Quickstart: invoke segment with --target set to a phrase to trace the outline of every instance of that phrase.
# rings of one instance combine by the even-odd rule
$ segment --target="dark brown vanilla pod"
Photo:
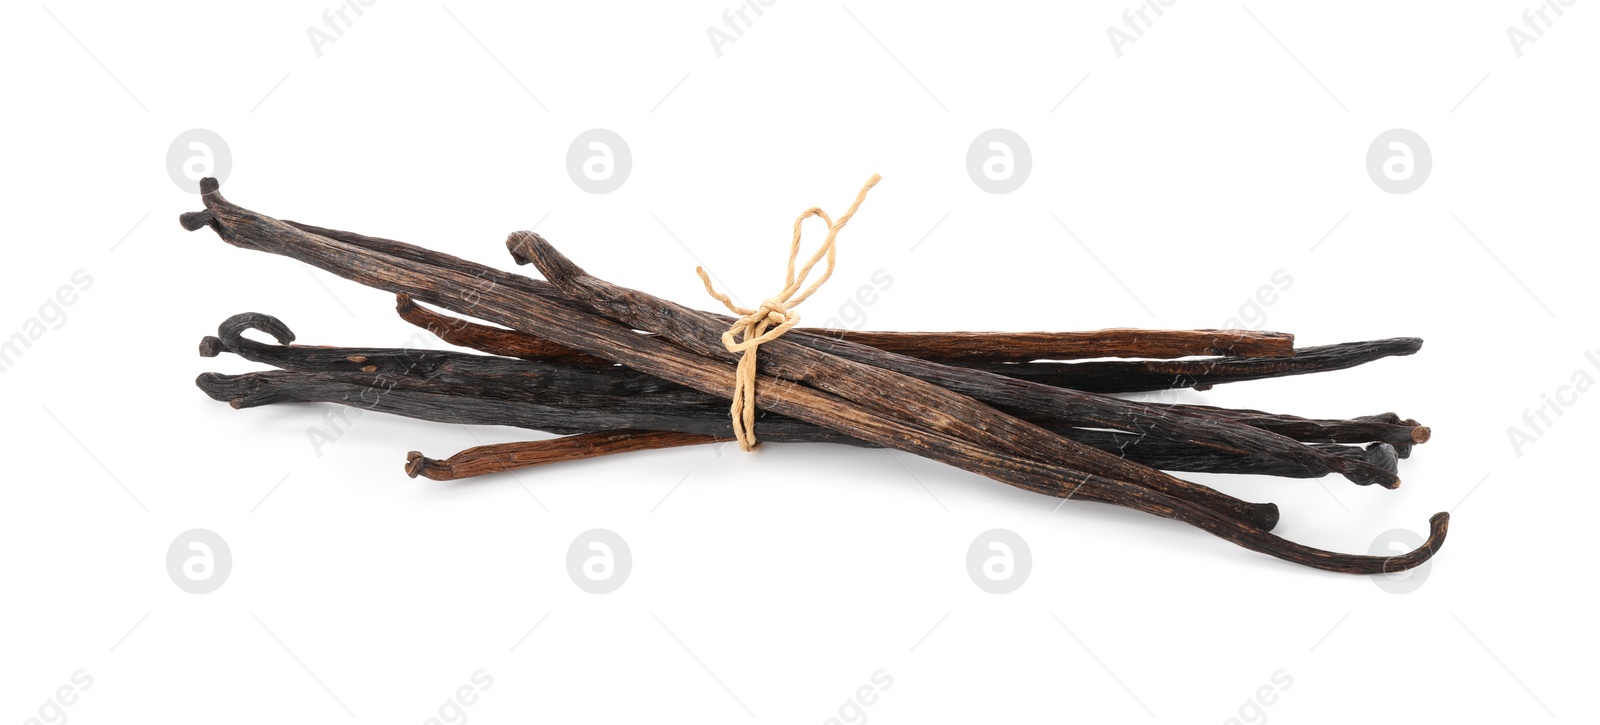
[[[1152,410],[1072,392],[1057,396],[1038,387],[1008,386],[998,376],[975,372],[968,377],[963,370],[895,355],[833,339],[794,332],[790,337],[795,341],[913,376],[1000,407],[1034,411],[1043,415],[1061,415],[1125,432],[1146,432],[1153,426],[1162,434],[1184,434],[1196,443],[1210,443],[1233,451],[1243,450],[1208,434],[1209,420],[1183,423],[1174,416],[1152,415]],[[1241,435],[1253,435],[1252,446],[1261,448],[1263,455],[1281,455],[1303,466],[1323,466],[1328,471],[1340,472],[1358,484],[1378,483],[1388,488],[1398,487],[1398,477],[1366,463],[1324,455],[1267,432],[1236,432]],[[576,304],[537,280],[509,275],[453,258],[441,262],[442,255],[412,248],[406,252],[502,285],[512,286],[534,296],[570,307]],[[411,245],[341,232],[343,240],[376,251],[391,251]],[[724,321],[720,315],[698,314]]]
[[[239,246],[284,255],[391,293],[407,292],[419,300],[538,336],[709,394],[727,397],[731,390],[728,365],[648,337],[591,313],[587,314],[528,292],[467,271],[476,265],[413,247],[387,251],[312,235],[229,203],[218,194],[215,179],[201,182],[206,212],[186,214],[182,219],[186,227],[210,226],[221,238]],[[981,446],[936,430],[873,412],[849,400],[777,377],[761,376],[756,387],[760,408],[829,428],[849,436],[917,454],[1017,486],[1053,495],[1112,503],[1190,524],[1245,548],[1317,569],[1365,574],[1400,571],[1420,565],[1436,553],[1448,531],[1448,515],[1439,514],[1430,519],[1430,535],[1419,549],[1393,557],[1344,554],[1315,549],[1269,534],[1251,523],[1188,499],[1153,490],[1141,484],[1090,475],[1063,465],[1038,461]]]
[[[1276,433],[1179,408],[1148,405],[1063,387],[1042,384],[977,369],[958,368],[887,353],[841,341],[814,344],[812,339],[798,338],[801,343],[851,360],[875,364],[970,396],[1001,409],[1029,417],[1046,417],[1088,427],[1101,427],[1144,435],[1153,435],[1236,451],[1249,451],[1257,455],[1278,456],[1309,468],[1339,473],[1361,485],[1378,484],[1390,489],[1399,486],[1399,479],[1392,474],[1359,461],[1329,456]]]
[[[1430,430],[1413,420],[1402,420],[1394,413],[1343,420],[1315,419],[1256,411],[1183,404],[1145,403],[1150,406],[1229,419],[1307,443],[1355,443],[1384,442],[1394,447],[1402,459],[1408,456],[1413,446],[1429,440]],[[402,317],[424,329],[448,331],[449,337],[440,337],[447,342],[500,355],[507,355],[533,361],[604,362],[595,358],[575,359],[576,352],[519,332],[479,324],[433,311],[415,303],[407,296],[400,294],[398,304]],[[1050,413],[1001,408],[1012,414],[1053,430],[1082,423]],[[538,355],[546,346],[556,347],[551,358]],[[623,368],[616,375],[636,374]],[[1048,363],[1010,365],[1017,368]],[[1153,433],[1146,431],[1139,436],[1150,437]],[[1152,435],[1162,437],[1159,430]]]
[[[1426,542],[1414,551],[1393,558],[1341,554],[1313,549],[1267,534],[1259,536],[1247,533],[1237,523],[1229,524],[1211,514],[1196,510],[1185,504],[1177,504],[1168,517],[1186,521],[1246,548],[1289,561],[1325,570],[1359,574],[1370,574],[1400,571],[1420,565],[1433,555],[1443,542],[1448,518],[1445,514],[1436,515],[1430,522],[1431,532]],[[235,376],[208,374],[202,376],[201,387],[211,392],[203,379],[258,378],[274,375],[270,372]],[[1078,488],[1072,491],[1057,491],[1054,496],[1096,500],[1085,494],[1085,488]],[[391,403],[395,396],[386,395],[375,398],[379,406]],[[1097,480],[1090,478],[1083,481],[1084,487],[1100,484]],[[452,417],[444,417],[443,422],[471,422]],[[476,410],[475,401],[466,401],[465,409]],[[279,372],[278,375],[295,376],[308,374]],[[226,399],[226,395],[212,394],[219,399]],[[1151,509],[1151,513],[1161,514],[1161,509]],[[1143,506],[1135,506],[1140,510],[1148,510]]]
[[[615,365],[597,366],[566,364],[411,348],[369,348],[291,345],[295,334],[278,318],[259,313],[244,313],[230,317],[219,326],[218,335],[201,339],[200,355],[211,358],[226,350],[254,362],[269,364],[285,370],[324,373],[364,373],[378,375],[401,375],[446,383],[477,384],[493,380],[503,387],[527,390],[550,390],[595,395],[602,394],[624,396],[657,393],[688,393],[691,389]],[[278,346],[249,339],[242,333],[255,329],[274,337]]]
[[[1024,362],[1039,360],[1064,360],[1112,357],[1166,359],[1195,356],[1281,357],[1295,355],[1293,334],[1242,330],[1152,330],[1117,328],[1079,332],[862,332],[814,328],[795,331],[867,345],[903,355],[953,364]],[[416,305],[409,296],[397,295],[397,313],[405,320],[454,344],[506,356],[599,364],[601,360],[525,333],[489,326],[439,314]],[[332,238],[360,236],[334,230],[318,230]],[[307,230],[320,229],[306,225],[295,226]]]
[[[890,352],[944,362],[1022,362],[1045,359],[1062,360],[1104,357],[1134,357],[1163,359],[1196,356],[1293,356],[1294,336],[1287,333],[1245,330],[1151,330],[1122,328],[1095,331],[1055,332],[865,332],[822,329],[795,330],[806,334],[872,345]],[[440,255],[400,242],[286,220],[281,222],[312,234],[390,254],[410,254],[415,261],[443,262]],[[532,334],[497,335],[494,327],[480,326],[478,330],[461,330],[461,334],[496,338],[507,356],[522,356],[511,351],[524,345],[532,356],[551,358],[572,353]],[[517,287],[532,294],[570,304],[544,282],[498,272],[470,264],[455,268]],[[202,215],[181,221],[192,229],[209,221]],[[425,311],[416,315],[424,329],[431,327]],[[403,317],[410,312],[404,299],[398,306]],[[715,313],[716,317],[731,324],[732,317]]]
[[[1275,333],[1263,333],[1272,336],[1270,345],[1251,343],[1249,355],[1231,350],[1242,357],[1204,360],[1106,360],[1070,363],[1043,361],[1008,363],[985,362],[985,355],[946,355],[951,363],[1032,382],[1094,393],[1131,393],[1183,388],[1206,388],[1219,384],[1343,370],[1385,358],[1414,354],[1423,342],[1416,338],[1363,341],[1277,351],[1279,339],[1292,341],[1292,336]],[[396,307],[402,318],[454,344],[494,354],[526,358],[586,362],[604,362],[529,334],[471,322],[425,309],[402,294]],[[835,334],[831,331],[798,328],[790,333],[800,340],[809,335],[867,344],[890,353],[897,351],[874,344],[870,341],[902,335],[932,335],[940,333],[865,333]],[[1118,348],[1127,357],[1156,357],[1147,353],[1158,352],[1163,347],[1140,347],[1136,340]],[[912,357],[941,362],[939,353],[906,345],[898,352]],[[991,333],[942,333],[950,335],[979,335]],[[1174,334],[1188,335],[1203,331],[1186,331]]]
[[[1390,357],[1411,355],[1419,351],[1424,341],[1417,338],[1393,338],[1298,348],[1291,357],[1244,357],[1195,360],[1117,360],[1068,363],[1036,362],[1023,364],[1001,363],[981,363],[968,366],[975,369],[1045,385],[1104,393],[1134,393],[1186,388],[1207,389],[1215,385],[1342,370]]]
[[[295,334],[279,319],[258,313],[245,313],[228,318],[219,326],[218,337],[206,337],[201,344],[201,355],[211,357],[222,351],[231,351],[253,361],[270,364],[286,370],[332,373],[342,372],[397,373],[430,380],[485,385],[483,394],[494,388],[548,388],[593,394],[634,395],[650,393],[681,393],[672,401],[713,403],[716,399],[618,365],[594,366],[406,348],[369,348],[291,345]],[[1228,419],[1269,430],[1306,442],[1347,443],[1383,442],[1408,445],[1426,437],[1427,429],[1391,413],[1344,420],[1314,419],[1266,412],[1193,405],[1150,404]],[[1073,423],[1052,417],[1021,414],[1030,421],[1057,432],[1074,429]],[[279,345],[257,342],[242,335],[253,328],[278,339]],[[1138,434],[1137,439],[1166,439],[1149,431]],[[447,320],[452,319],[429,310],[429,314]],[[1208,449],[1190,446],[1197,453]]]
[[[715,440],[732,440],[726,404],[692,390],[684,393],[576,394],[570,385],[531,388],[493,374],[473,381],[453,375],[449,382],[432,380],[432,371],[401,379],[391,373],[309,372],[295,364],[295,371],[271,371],[233,375],[205,373],[195,382],[208,396],[241,409],[281,403],[338,403],[364,411],[381,412],[448,424],[507,425],[562,435],[629,429],[687,433]],[[1229,454],[1150,437],[1065,427],[1056,433],[1159,470],[1309,478],[1317,474],[1271,458]],[[758,417],[766,437],[775,442],[812,442],[877,447],[800,421],[762,411]],[[1393,470],[1399,465],[1392,447],[1380,443],[1366,448],[1319,443],[1318,447],[1336,455],[1359,458]]]
[[[324,237],[231,204],[222,198],[212,182],[201,182],[206,211],[186,214],[180,220],[186,228],[210,227],[226,241],[246,248],[279,253],[377,288],[415,298],[516,329],[539,331],[538,336],[719,396],[730,396],[733,389],[726,373],[713,373],[724,364],[595,316],[586,304],[566,299],[551,286],[402,243],[363,237],[346,242]],[[816,399],[827,404],[773,410],[857,437],[847,424],[894,424],[905,440],[872,441],[896,449],[924,441],[928,432],[959,431],[953,437],[969,442],[977,440],[1018,457],[1035,454],[1020,442],[953,416],[926,400],[941,400],[989,417],[1003,428],[1038,431],[1051,446],[1071,448],[1092,468],[1121,484],[1152,487],[1184,497],[1255,527],[1271,529],[1279,515],[1274,505],[1247,502],[1065,439],[999,413],[931,385],[892,373],[876,374],[867,366],[858,366],[863,374],[881,379],[899,379],[924,394],[903,401],[898,416],[883,417],[885,407],[867,407],[846,398]],[[1015,485],[1040,486],[1038,480],[1004,480]],[[972,461],[953,459],[945,462],[974,465]],[[1069,467],[1079,475],[1094,472]]]
[[[1242,330],[1158,330],[1115,328],[1076,332],[888,332],[839,330],[810,327],[809,333],[873,347],[887,352],[943,363],[1019,363],[1040,360],[1073,360],[1097,358],[1136,358],[1171,359],[1195,356],[1282,357],[1294,355],[1294,336],[1288,333]]]
[[[510,275],[398,242],[380,241],[364,246],[321,237],[231,204],[219,194],[215,179],[202,181],[202,197],[207,211],[184,214],[180,220],[186,228],[210,227],[225,241],[244,248],[280,254],[391,293],[407,293],[420,300],[517,329],[538,331],[542,337],[714,395],[728,396],[732,392],[725,365],[601,318],[547,289],[533,294],[503,283]],[[920,425],[875,414],[845,399],[771,378],[761,394],[761,407],[878,444],[940,460],[1028,490],[1116,503],[1169,517],[1188,507],[1175,506],[1136,483],[1094,476],[1063,466],[1035,466],[946,435]],[[1206,489],[1198,493],[1223,510],[1213,514],[1258,530],[1276,523],[1276,506],[1243,502]],[[1207,517],[1192,513],[1196,526],[1214,525]]]
[[[985,371],[973,371],[969,376],[963,369],[892,355],[870,348],[863,356],[860,346],[795,330],[787,337],[798,343],[875,363],[874,355],[889,355],[887,368],[937,383],[991,405],[1059,419],[1074,425],[1103,427],[1144,434],[1168,436],[1238,452],[1254,447],[1259,455],[1279,455],[1302,466],[1340,474],[1362,485],[1377,484],[1390,488],[1398,486],[1399,477],[1360,461],[1344,460],[1292,445],[1292,441],[1267,433],[1248,442],[1243,448],[1215,439],[1205,421],[1180,422],[1181,411],[1171,416],[1152,414],[1152,408],[1127,405],[1117,400],[1069,391],[1060,398],[1039,386],[1012,385]],[[505,272],[396,241],[290,222],[277,222],[325,238],[401,259],[418,261],[471,276],[477,286],[509,288],[579,315],[589,311],[587,304],[568,299],[548,283]],[[185,227],[194,229],[214,222],[209,210],[183,215]],[[721,322],[731,318],[711,314]]]
[[[326,369],[329,362],[337,372],[350,358],[359,358],[362,372],[395,371],[416,368],[421,376],[432,376],[449,359],[457,360],[452,372],[458,377],[473,364],[494,364],[487,360],[466,360],[473,357],[450,353],[410,353],[388,354],[380,350],[358,350],[335,348],[274,347],[244,338],[243,331],[258,326],[283,343],[292,340],[292,332],[279,320],[255,312],[231,317],[219,327],[219,337],[203,340],[201,350],[203,355],[220,348],[236,352],[256,361],[273,363],[292,369]],[[1114,455],[1066,439],[1063,444],[1073,447],[1074,453],[1092,455],[1098,459],[1099,471],[1113,471],[1139,481],[1151,481],[1154,485],[1189,491],[1232,512],[1243,512],[1260,525],[1269,527],[1276,519],[1276,509],[1242,502],[1204,487],[1186,482],[1118,455]],[[552,384],[547,369],[521,378],[530,386],[544,387]],[[650,422],[635,422],[630,427],[677,430],[652,418]],[[537,364],[500,358],[498,364],[503,370],[509,362],[518,367],[529,367]],[[579,374],[588,377],[604,374],[605,368],[590,367]],[[519,390],[501,391],[500,396],[519,394]],[[992,443],[1007,444],[1003,439],[991,438]],[[722,408],[715,415],[727,420]],[[428,363],[425,367],[417,367],[421,361]],[[634,386],[635,392],[645,386]]]
[[[1400,458],[1408,458],[1414,446],[1428,442],[1431,438],[1431,429],[1412,419],[1402,419],[1394,412],[1343,420],[1325,419],[1312,419],[1253,410],[1224,408],[1209,406],[1185,405],[1180,406],[1201,414],[1228,418],[1237,422],[1272,431],[1303,442],[1346,443],[1383,442],[1395,448]]]
[[[973,443],[1046,463],[1059,463],[1087,473],[1137,483],[1171,495],[1184,497],[1233,515],[1256,516],[1254,507],[1202,485],[1181,479],[1057,435],[1038,426],[1006,414],[966,396],[913,377],[875,366],[841,358],[779,338],[768,342],[758,370],[835,395],[882,416],[889,416]],[[732,362],[732,354],[724,347],[716,318],[635,290],[620,287],[588,275],[536,234],[518,231],[506,243],[518,260],[535,262],[548,281],[573,299],[580,299],[617,322],[658,335],[705,357]]]
[[[731,437],[724,405],[714,397],[618,366],[565,365],[509,358],[423,350],[289,345],[296,337],[287,325],[271,315],[244,312],[219,324],[218,336],[202,339],[201,356],[212,357],[224,350],[290,371],[349,374],[302,385],[321,394],[295,402],[342,402],[360,407],[374,407],[363,402],[392,394],[404,382],[405,390],[471,396],[486,400],[525,402],[546,410],[553,405],[580,406],[624,416],[580,423],[535,415],[525,419],[501,411],[489,420],[456,410],[457,422],[503,424],[562,433],[622,424],[626,427],[698,432],[713,436]],[[1267,457],[1230,454],[1144,434],[1138,435],[1074,428],[1049,420],[1036,422],[1056,433],[1153,468],[1168,471],[1259,474],[1303,478],[1326,474]],[[1368,432],[1407,431],[1408,442],[1414,428],[1387,423],[1400,418],[1392,413],[1346,421],[1308,419],[1249,410],[1186,405],[1190,409],[1259,426],[1276,426],[1292,436],[1298,430],[1313,439],[1360,443],[1383,440]],[[785,441],[840,442],[841,436],[781,417],[763,415],[766,425],[781,425]],[[1359,459],[1394,473],[1397,469],[1395,448],[1387,445],[1381,449],[1317,446],[1328,453]],[[274,389],[271,398],[236,396],[225,397],[241,408],[265,402],[289,402],[283,389]],[[266,333],[281,343],[277,346],[243,337],[252,328]],[[392,379],[394,374],[444,384],[433,388]],[[208,379],[212,394],[218,381]],[[279,386],[293,379],[278,377]],[[436,415],[413,416],[439,420]]]
[[[631,395],[587,394],[561,390],[515,387],[496,387],[460,382],[443,382],[385,374],[341,373],[314,373],[274,370],[232,375],[208,372],[196,377],[196,385],[210,397],[239,409],[286,403],[329,402],[371,412],[381,412],[448,424],[513,426],[563,435],[622,429],[635,429],[731,436],[725,405],[701,400],[687,401],[671,394]],[[853,443],[846,435],[765,411],[761,422],[769,424],[774,440],[787,442],[824,442]]]
[[[1150,330],[1117,328],[1080,332],[901,332],[845,331],[810,327],[803,332],[853,342],[912,357],[955,364],[986,363],[1023,363],[1036,360],[1067,360],[1093,358],[1137,358],[1168,359],[1195,356],[1283,357],[1294,355],[1293,336],[1286,333],[1232,330]],[[571,362],[600,363],[604,361],[533,336],[437,314],[414,304],[408,296],[397,297],[397,311],[402,318],[454,344],[506,356]]]
[[[1021,411],[1072,418],[1077,423],[1140,434],[1153,433],[1238,453],[1248,451],[1263,455],[1278,455],[1312,470],[1339,471],[1355,482],[1397,486],[1399,477],[1366,463],[1327,454],[1276,434],[1214,417],[1140,405],[1123,400],[1028,383],[1013,379],[901,356],[835,339],[817,346],[785,337],[767,342],[759,370],[839,395],[882,413],[963,428],[959,436],[1026,456],[1037,454],[1077,457],[1079,470],[1144,482],[1150,485],[1211,490],[1189,482],[1162,480],[1138,469],[1130,471],[1097,451],[1065,441],[1041,428],[981,404],[979,400]],[[570,296],[629,326],[656,333],[702,355],[731,362],[733,356],[723,347],[716,317],[634,290],[617,286],[588,274],[535,233],[517,232],[506,243],[516,261],[535,264],[550,283]]]

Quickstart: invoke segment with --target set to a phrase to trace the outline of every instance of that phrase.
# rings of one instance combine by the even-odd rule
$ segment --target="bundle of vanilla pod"
[[[1333,371],[1419,350],[1420,339],[1399,338],[1294,349],[1290,334],[1232,330],[1175,331],[1118,329],[1083,332],[857,332],[795,328],[760,344],[752,371],[755,434],[764,442],[825,442],[902,450],[1048,496],[1115,504],[1186,523],[1248,549],[1317,569],[1360,574],[1392,573],[1419,566],[1435,553],[1445,538],[1449,515],[1434,514],[1426,541],[1412,552],[1386,557],[1317,550],[1270,533],[1280,518],[1277,505],[1240,499],[1167,472],[1240,473],[1309,478],[1335,473],[1359,485],[1399,486],[1398,461],[1430,436],[1427,427],[1391,413],[1344,420],[1315,419],[1252,410],[1129,401],[1112,395]],[[397,296],[399,316],[449,343],[485,353],[295,345],[289,327],[269,315],[249,313],[229,317],[199,348],[206,357],[228,352],[278,369],[237,375],[203,373],[196,382],[207,395],[240,409],[280,402],[328,402],[444,423],[517,426],[559,437],[473,448],[441,460],[411,452],[404,468],[409,475],[448,480],[616,453],[729,441],[737,434],[730,411],[740,356],[725,339],[735,318],[689,308],[590,276],[536,233],[514,232],[506,242],[515,262],[535,265],[542,280],[397,242],[267,217],[224,200],[214,178],[200,182],[205,209],[181,215],[185,229],[208,228],[234,246],[286,256]],[[245,337],[249,329],[267,334],[277,345]]]

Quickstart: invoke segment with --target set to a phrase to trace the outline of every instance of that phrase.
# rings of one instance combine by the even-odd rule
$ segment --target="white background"
[[[825,722],[880,670],[894,681],[864,713],[872,722],[995,721],[1171,722],[1540,721],[1593,721],[1592,517],[1597,480],[1588,467],[1600,404],[1584,392],[1535,435],[1522,419],[1578,374],[1599,378],[1595,312],[1595,10],[1578,2],[1517,56],[1505,28],[1523,26],[1524,3],[1175,4],[1118,57],[1107,38],[1126,3],[999,3],[974,12],[915,3],[774,4],[718,56],[706,34],[730,3],[410,4],[379,1],[316,53],[307,37],[328,4],[65,3],[8,6],[1,29],[7,243],[0,337],[22,331],[78,269],[94,282],[0,378],[7,468],[0,507],[5,609],[0,625],[0,720],[27,721],[79,671],[94,679],[63,712],[74,722],[425,722],[480,670],[494,681],[464,713],[473,721]],[[168,179],[167,146],[193,127],[216,131],[232,153],[225,195],[265,214],[406,240],[507,269],[504,235],[533,226],[598,276],[710,309],[692,269],[702,261],[746,301],[777,289],[792,216],[811,204],[840,212],[871,172],[885,178],[845,233],[835,280],[800,310],[811,325],[835,316],[877,269],[895,281],[865,313],[867,330],[1219,327],[1280,269],[1294,282],[1255,318],[1309,345],[1412,334],[1428,340],[1421,354],[1321,376],[1234,385],[1180,399],[1332,418],[1395,411],[1433,426],[1393,492],[1344,482],[1193,475],[1234,494],[1283,506],[1280,534],[1317,546],[1362,553],[1388,529],[1423,530],[1430,513],[1452,511],[1451,537],[1414,593],[1393,595],[1371,580],[1293,567],[1168,521],[1087,503],[1064,504],[909,456],[840,447],[770,445],[753,454],[696,448],[615,457],[450,485],[404,477],[406,450],[436,455],[531,434],[367,415],[317,454],[308,440],[328,405],[231,410],[193,388],[196,373],[257,369],[237,358],[199,359],[194,346],[226,316],[252,310],[278,315],[308,344],[399,345],[413,334],[384,294],[177,226],[198,198]],[[580,592],[563,564],[573,537],[595,527],[618,532],[633,551],[632,576],[612,595]],[[1030,578],[1012,595],[982,593],[964,570],[968,544],[993,527],[1017,531],[1034,555]],[[965,173],[967,145],[991,127],[1016,131],[1031,147],[1033,173],[1014,194],[986,194]],[[210,595],[179,591],[164,569],[168,544],[193,527],[217,531],[233,552],[232,576]],[[631,177],[606,196],[580,191],[564,168],[568,143],[591,127],[620,133],[634,155]],[[1432,149],[1432,175],[1412,194],[1380,191],[1364,168],[1368,144],[1392,127],[1417,131]],[[1513,425],[1537,438],[1518,453],[1507,439]],[[1293,685],[1249,705],[1275,674]]]

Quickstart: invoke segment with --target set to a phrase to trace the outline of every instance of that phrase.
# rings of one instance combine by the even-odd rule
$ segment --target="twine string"
[[[757,350],[761,344],[777,339],[794,327],[801,319],[794,309],[815,293],[833,274],[836,258],[836,238],[864,201],[868,193],[882,178],[875,173],[866,182],[845,214],[835,221],[819,207],[812,207],[801,213],[793,222],[793,235],[787,263],[784,288],[752,310],[733,303],[729,296],[715,290],[707,273],[699,266],[696,271],[709,295],[719,301],[739,317],[721,337],[726,350],[742,354],[738,362],[730,412],[734,434],[742,450],[751,452],[759,442],[755,436]],[[820,217],[829,227],[824,241],[797,272],[796,267],[800,252],[803,222],[813,216]],[[826,265],[818,279],[806,286],[806,282],[817,264],[824,260]]]

